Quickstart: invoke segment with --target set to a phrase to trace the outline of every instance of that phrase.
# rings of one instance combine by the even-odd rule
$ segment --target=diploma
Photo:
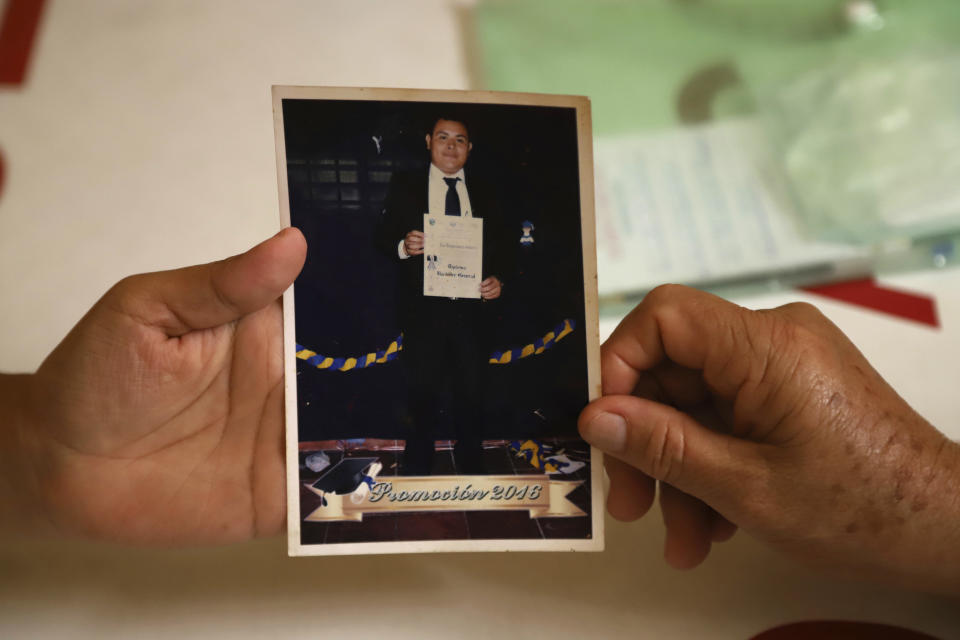
[[[483,220],[479,218],[424,214],[424,296],[468,298],[480,298],[480,284],[482,277]]]

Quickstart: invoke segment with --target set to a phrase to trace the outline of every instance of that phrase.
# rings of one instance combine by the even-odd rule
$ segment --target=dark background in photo
[[[396,265],[375,248],[373,238],[393,171],[426,168],[429,161],[424,139],[437,115],[453,114],[467,122],[473,150],[466,166],[468,186],[471,175],[481,173],[498,185],[500,201],[515,237],[517,271],[507,278],[497,313],[490,320],[494,350],[502,351],[530,344],[570,318],[576,330],[542,354],[488,367],[486,439],[576,435],[575,418],[588,400],[576,114],[575,109],[532,106],[373,101],[283,100],[283,111],[291,222],[305,233],[309,247],[306,265],[295,284],[296,342],[323,356],[356,357],[384,349],[401,334],[395,311]],[[357,438],[405,439],[406,399],[400,363],[396,361],[342,372],[320,369],[297,359],[299,441]],[[533,222],[534,244],[520,245],[523,221]],[[453,437],[452,427],[437,438]]]

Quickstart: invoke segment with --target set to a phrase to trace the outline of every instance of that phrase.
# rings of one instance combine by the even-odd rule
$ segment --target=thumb
[[[578,422],[581,435],[588,442],[602,451],[635,467],[645,474],[698,498],[728,517],[739,515],[738,505],[744,505],[744,497],[759,495],[757,490],[764,486],[767,466],[761,454],[761,445],[715,432],[703,426],[687,414],[668,406],[649,400],[632,396],[606,396],[590,404],[582,413]]]
[[[278,298],[291,285],[303,266],[306,255],[306,242],[300,230],[290,227],[242,254],[220,261],[168,271],[131,276],[118,283],[103,301],[142,323],[161,329],[170,337],[180,336],[190,331],[210,328],[225,324],[266,306]]]

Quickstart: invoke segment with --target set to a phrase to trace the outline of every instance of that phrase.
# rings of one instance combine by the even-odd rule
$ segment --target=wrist
[[[960,444],[942,435],[941,447],[936,451],[930,471],[924,470],[927,489],[918,499],[911,503],[911,513],[920,516],[914,543],[929,556],[931,580],[919,587],[960,596]]]
[[[934,437],[911,439],[910,445],[917,454],[911,464],[905,464],[898,468],[894,482],[895,488],[893,498],[898,508],[892,529],[902,528],[903,538],[888,552],[904,586],[923,590],[960,595],[960,496],[960,445],[934,429],[917,415],[918,420],[932,433]]]
[[[44,530],[46,521],[40,498],[39,481],[37,472],[40,453],[40,440],[31,408],[33,376],[25,374],[10,375],[0,374],[0,534],[34,534]]]

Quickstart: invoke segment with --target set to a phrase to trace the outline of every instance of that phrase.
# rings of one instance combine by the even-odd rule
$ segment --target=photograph
[[[289,554],[296,555],[449,551],[601,550],[603,546],[602,458],[577,435],[577,416],[600,391],[590,105],[584,97],[507,93],[354,88],[273,87],[281,224],[299,228],[307,239],[308,255],[302,272],[284,298]]]

